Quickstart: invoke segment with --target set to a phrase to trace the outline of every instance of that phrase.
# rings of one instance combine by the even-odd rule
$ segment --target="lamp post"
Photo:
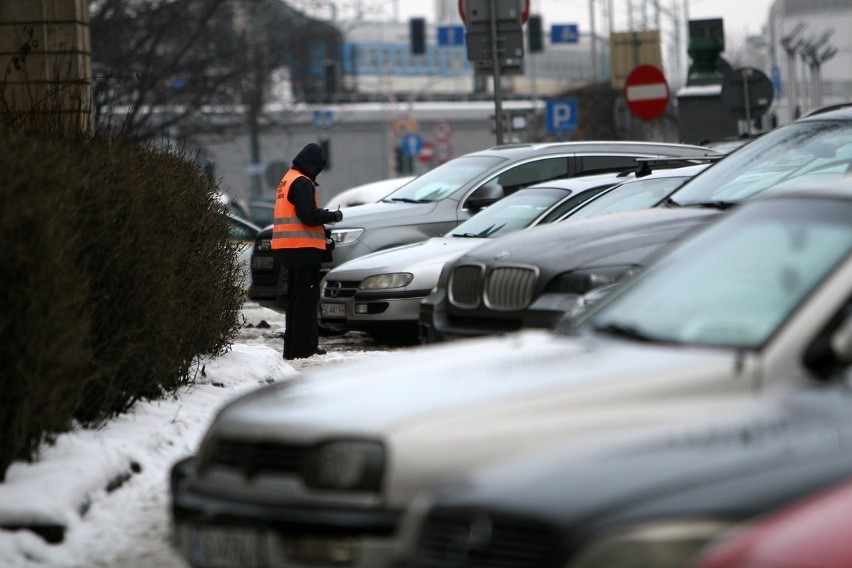
[[[781,39],[781,44],[785,51],[787,56],[787,87],[786,89],[788,105],[788,115],[791,122],[797,118],[796,114],[796,110],[798,94],[797,95],[796,63],[795,56],[801,39],[796,39],[806,27],[803,23],[798,23],[792,31]]]

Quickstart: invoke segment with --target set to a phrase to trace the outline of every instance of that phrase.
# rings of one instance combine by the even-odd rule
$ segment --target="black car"
[[[695,424],[629,437],[596,440],[595,449],[557,448],[520,457],[511,462],[479,471],[455,485],[444,487],[408,513],[409,548],[399,565],[420,568],[443,568],[449,566],[512,566],[518,568],[631,568],[636,567],[683,568],[698,550],[736,525],[793,502],[816,491],[852,477],[852,395],[847,386],[832,385],[795,392],[781,398],[768,398],[722,417],[696,419]]]
[[[509,235],[476,247],[446,265],[436,288],[421,304],[421,339],[428,342],[514,331],[523,327],[553,327],[582,293],[637,272],[650,256],[651,242],[658,231],[657,221],[663,219],[670,223],[679,216],[684,224],[701,220],[694,212],[718,213],[752,197],[768,191],[778,191],[802,182],[813,183],[839,178],[852,172],[852,104],[809,115],[766,134],[734,151],[690,180],[655,207],[622,217],[624,224],[602,216],[586,222],[580,229],[570,220],[544,228]],[[644,230],[648,247],[643,249],[632,243]],[[660,247],[671,239],[658,239],[655,246]],[[625,231],[632,231],[631,239],[624,239]],[[623,245],[624,255],[617,254]]]
[[[335,242],[333,261],[324,265],[325,272],[343,263],[367,254],[440,236],[448,232],[480,210],[506,195],[539,182],[593,173],[616,172],[636,167],[636,158],[700,158],[717,154],[705,147],[670,143],[623,141],[592,141],[530,144],[509,144],[460,156],[414,179],[378,202],[346,209],[343,221],[331,227],[331,235]],[[277,310],[283,309],[286,296],[286,278],[271,251],[271,226],[259,233],[253,252],[252,267],[252,281],[248,296],[262,305]]]

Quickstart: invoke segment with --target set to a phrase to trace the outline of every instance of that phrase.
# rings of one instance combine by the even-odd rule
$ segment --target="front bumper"
[[[322,298],[320,304],[321,324],[337,329],[362,331],[375,334],[388,333],[399,333],[416,335],[418,331],[418,322],[420,315],[420,304],[430,291],[424,290],[415,290],[403,292],[359,293],[352,297],[339,299]],[[338,317],[331,317],[332,312]]]
[[[434,343],[459,339],[514,332],[523,329],[531,328],[554,329],[565,316],[567,312],[572,311],[581,297],[574,294],[545,294],[538,298],[525,310],[514,312],[498,312],[481,308],[473,310],[448,309],[448,301],[445,294],[442,290],[421,302],[419,317],[420,336],[423,343]]]
[[[402,514],[396,511],[290,507],[285,505],[233,500],[199,492],[192,488],[190,481],[194,475],[194,460],[190,458],[177,463],[172,470],[171,483],[172,543],[176,550],[194,566],[292,568],[302,568],[329,565],[357,568],[391,566],[397,547],[395,533]]]

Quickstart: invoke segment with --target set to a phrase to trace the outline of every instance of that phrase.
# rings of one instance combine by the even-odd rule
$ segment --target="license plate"
[[[273,267],[274,261],[273,257],[269,256],[253,256],[252,259],[252,268],[258,270],[271,270]]]
[[[333,303],[323,303],[320,305],[321,313],[322,317],[333,318],[346,318],[345,309],[345,304]]]
[[[191,532],[189,547],[189,556],[193,565],[204,566],[208,568],[230,568],[237,566],[244,568],[262,568],[268,566],[265,551],[263,547],[263,534],[249,529],[205,527],[194,527]]]

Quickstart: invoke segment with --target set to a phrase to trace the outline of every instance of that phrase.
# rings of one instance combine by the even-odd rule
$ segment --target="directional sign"
[[[461,25],[442,25],[437,27],[437,37],[439,46],[463,46],[465,42],[465,27]]]
[[[653,120],[663,114],[668,104],[670,93],[669,87],[664,75],[660,69],[651,65],[640,65],[630,73],[625,83],[624,96],[630,110],[634,116],[647,121]]]
[[[576,44],[579,40],[579,32],[577,24],[555,24],[551,26],[551,43],[554,44],[564,43],[569,44]]]
[[[546,118],[547,128],[549,132],[565,132],[578,130],[578,117],[576,99],[558,99],[556,100],[548,100],[546,106]]]
[[[313,120],[314,128],[321,130],[327,130],[333,128],[334,119],[332,110],[314,110],[313,115]]]
[[[401,140],[401,148],[405,154],[413,158],[418,156],[423,149],[424,143],[423,137],[416,133],[409,133]]]

